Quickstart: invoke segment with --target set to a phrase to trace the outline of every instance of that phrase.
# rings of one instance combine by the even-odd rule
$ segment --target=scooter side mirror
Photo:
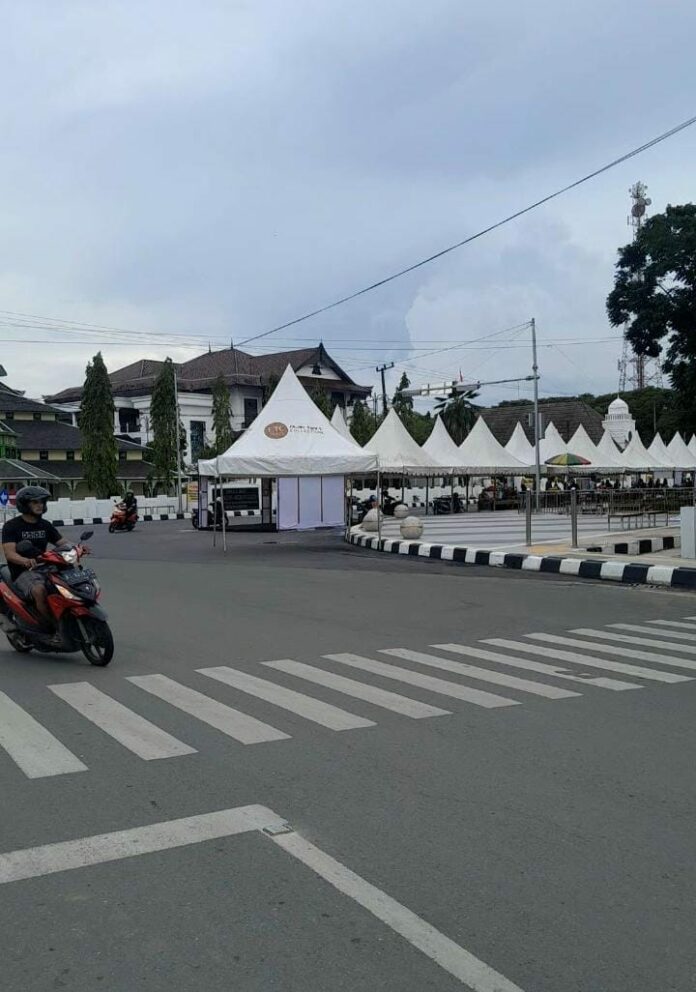
[[[93,536],[94,532],[93,530],[87,530],[83,531],[79,538],[80,542],[87,541]]]
[[[41,553],[30,540],[23,540],[16,544],[16,552],[23,557],[28,558],[37,558]]]

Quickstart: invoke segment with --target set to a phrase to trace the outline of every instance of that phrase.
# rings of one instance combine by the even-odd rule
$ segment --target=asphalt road
[[[20,766],[27,752],[14,740],[15,761],[0,747],[0,852],[31,851],[0,863],[0,986],[4,992],[133,992],[273,992],[449,992],[469,988],[500,992],[692,992],[696,985],[694,820],[696,723],[696,643],[685,619],[696,614],[694,595],[366,553],[327,533],[299,536],[234,534],[226,557],[207,535],[174,522],[141,526],[134,534],[110,535],[100,526],[90,542],[116,639],[116,655],[109,669],[93,669],[76,657],[19,656],[0,643],[0,690],[87,769],[30,778]],[[260,804],[293,831],[276,835],[275,819],[205,835],[210,819],[177,827],[172,821]],[[264,663],[291,660],[346,679],[395,694],[375,704]],[[519,662],[563,666],[555,675],[431,647],[445,643],[502,653]],[[175,692],[190,707],[191,688],[245,716],[206,707],[203,720],[153,693]],[[126,707],[100,716],[80,694],[70,703],[47,686],[83,693],[83,682]],[[398,648],[486,670],[491,681],[380,651]],[[655,636],[607,625],[644,625],[656,620],[685,622],[682,629],[655,626]],[[532,632],[584,640],[581,648],[525,637]],[[232,668],[233,686],[199,669]],[[247,745],[228,734],[232,732],[267,738]],[[479,644],[491,638],[514,641],[518,648]],[[133,714],[149,721],[147,732],[133,730]],[[423,677],[443,679],[459,690],[422,682]],[[162,850],[136,854],[153,837]],[[568,634],[577,627],[600,631],[597,636]],[[59,760],[53,744],[40,760]],[[633,674],[599,666],[632,665]],[[494,680],[527,679],[527,688]],[[152,833],[121,834],[153,824]],[[524,653],[524,642],[548,654]],[[302,695],[278,697],[279,686]],[[81,844],[32,850],[70,840]]]

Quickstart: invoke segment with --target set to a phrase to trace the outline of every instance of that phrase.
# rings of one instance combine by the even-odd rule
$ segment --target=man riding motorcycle
[[[61,550],[72,546],[50,522],[42,520],[51,493],[41,487],[31,485],[21,488],[16,495],[16,505],[19,515],[6,522],[2,529],[2,548],[15,586],[27,600],[31,601],[48,631],[55,631],[55,625],[47,603],[47,592],[45,576],[39,571],[34,571],[35,560],[16,553],[16,545],[23,541],[30,541],[37,550],[37,556],[46,550],[49,543]]]

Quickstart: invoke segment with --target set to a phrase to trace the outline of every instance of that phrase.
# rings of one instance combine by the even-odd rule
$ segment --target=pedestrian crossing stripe
[[[540,697],[540,704],[581,696],[596,690],[623,691],[645,688],[645,682],[669,684],[692,681],[696,660],[683,655],[696,654],[696,645],[691,645],[694,616],[681,621],[648,620],[641,624],[614,623],[602,629],[578,628],[568,632],[569,636],[540,632],[526,634],[521,638],[487,638],[474,645],[447,643],[430,645],[437,654],[403,647],[381,648],[377,653],[388,661],[350,653],[323,655],[328,664],[354,669],[367,677],[388,680],[462,703],[489,709],[503,709],[529,701],[529,695]],[[196,755],[196,750],[86,680],[48,685],[51,694],[139,759],[148,761]],[[143,692],[143,701],[149,694],[239,743],[249,745],[290,740],[290,733],[162,674],[126,677],[126,681]],[[74,754],[41,722],[6,693],[0,691],[0,747],[28,779],[39,779],[89,770],[80,755]],[[360,730],[375,726],[374,714],[363,716],[280,683],[225,665],[199,669],[197,674],[221,684],[234,693],[258,699],[331,731]],[[452,710],[335,671],[325,665],[316,666],[289,659],[261,662],[267,675],[280,674],[406,718],[417,719],[452,716]],[[495,685],[495,693],[467,683],[471,680]],[[448,673],[461,681],[433,676],[422,668]],[[510,674],[512,668],[543,679]],[[524,694],[522,699],[509,697],[507,690]],[[556,684],[572,682],[572,688]]]

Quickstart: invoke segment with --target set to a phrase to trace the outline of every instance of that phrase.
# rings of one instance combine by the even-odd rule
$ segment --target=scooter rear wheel
[[[82,652],[88,661],[94,666],[103,667],[109,664],[114,654],[114,645],[113,636],[107,623],[85,615],[80,621],[81,645]],[[83,630],[87,633],[87,639],[82,634]]]
[[[116,529],[116,528],[115,524],[110,523],[108,529],[109,533],[114,533]]]

